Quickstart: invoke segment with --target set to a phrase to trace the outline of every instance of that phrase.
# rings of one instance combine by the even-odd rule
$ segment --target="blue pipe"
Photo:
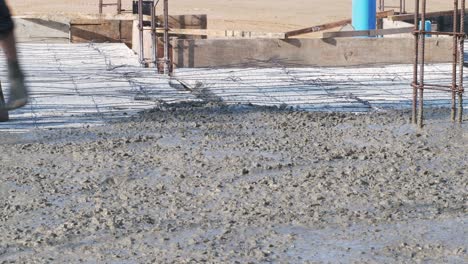
[[[376,29],[376,0],[352,0],[352,25],[355,30],[372,30]]]
[[[425,25],[424,30],[428,32],[432,31],[432,25],[431,21],[425,21]],[[419,29],[422,29],[422,21],[419,21]],[[432,37],[432,35],[428,34],[424,35],[427,37]]]

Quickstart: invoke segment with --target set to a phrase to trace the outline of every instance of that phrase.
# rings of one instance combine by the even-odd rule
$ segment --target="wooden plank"
[[[450,10],[446,11],[426,12],[426,18],[431,18],[443,16],[449,16],[453,15],[453,10]],[[389,19],[393,21],[403,21],[414,20],[414,14],[406,14],[402,15],[397,15],[389,16]],[[461,8],[457,11],[460,13],[461,12]],[[466,9],[467,14],[468,13],[468,9]]]
[[[210,39],[174,40],[174,62],[177,68],[200,68],[223,67],[230,68],[253,67],[276,67],[280,65],[292,67],[351,66],[359,66],[373,64],[381,64],[412,63],[414,59],[414,38],[360,38],[310,39],[289,39],[285,40],[271,39]],[[453,40],[449,38],[428,38],[426,45],[428,62],[446,62],[451,59]]]
[[[310,33],[322,31],[346,25],[352,23],[352,19],[347,19],[339,21],[315,26],[287,32],[285,34],[285,38],[289,38],[291,37],[305,34]],[[387,10],[389,11],[385,11],[377,13],[377,19],[380,19],[385,18],[394,14],[394,10]]]
[[[329,29],[347,25],[347,24],[351,23],[351,19],[345,19],[347,20],[343,20],[335,22],[319,25],[312,27],[291,31],[285,33],[285,37],[288,38],[295,36],[296,36],[309,33],[317,32]]]
[[[196,29],[183,29],[171,28],[169,32],[172,35],[181,35],[200,36],[204,36],[222,38],[270,38],[283,39],[285,38],[284,33],[255,32],[248,31],[230,30],[218,30]],[[163,33],[165,29],[161,28],[157,28],[157,33]],[[150,28],[145,28],[146,30],[150,30]]]
[[[413,32],[414,28],[415,27],[406,27],[404,28],[399,28],[381,29],[373,30],[351,31],[345,31],[331,32],[327,32],[323,33],[323,38],[334,38],[349,37],[366,36],[373,37],[383,35],[400,34],[405,33],[409,33]]]
[[[179,15],[169,16],[169,27],[171,28],[188,29],[207,29],[207,15],[203,14],[201,15]],[[157,20],[162,22],[164,18],[163,16],[159,16],[158,15]]]
[[[190,15],[175,15],[169,16],[169,28],[192,29],[207,29],[208,23],[208,19],[206,14],[197,14],[193,15],[189,14]],[[110,20],[115,20],[130,21],[137,20],[137,16],[127,16],[119,15],[112,17],[98,17],[90,15],[81,15],[83,16],[73,17],[69,23],[73,25],[94,24],[99,24],[103,21]],[[150,21],[152,17],[148,16],[144,16],[144,21]],[[157,19],[159,22],[163,21],[163,16],[158,16]]]
[[[70,31],[71,43],[82,43],[91,42],[102,43],[106,42],[117,43],[122,42],[130,46],[132,41],[132,28],[133,20],[83,20],[79,21],[77,20],[71,23]]]

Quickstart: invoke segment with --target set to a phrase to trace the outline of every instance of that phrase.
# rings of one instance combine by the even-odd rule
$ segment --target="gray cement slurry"
[[[183,104],[151,109],[129,119],[89,128],[69,128],[20,134],[1,133],[0,154],[0,262],[69,263],[200,263],[386,263],[463,263],[468,256],[466,239],[468,227],[466,203],[468,128],[446,122],[447,110],[428,110],[428,123],[423,131],[408,123],[408,112],[394,111],[364,114],[303,112],[286,111],[271,107],[225,106],[218,104]]]
[[[262,69],[194,71],[179,71],[177,76],[194,89],[191,93],[149,70],[139,68],[135,57],[125,46],[112,44],[90,45],[29,44],[21,46],[22,58],[32,92],[32,102],[28,107],[12,113],[13,122],[0,125],[0,208],[0,262],[69,263],[73,262],[174,263],[188,262],[241,263],[367,262],[404,263],[412,262],[463,263],[467,256],[466,231],[468,227],[466,200],[468,134],[467,125],[450,124],[447,109],[428,109],[426,129],[420,131],[408,122],[409,112],[388,110],[375,102],[383,100],[398,108],[405,105],[398,101],[405,96],[409,72],[396,66],[372,69]],[[370,111],[366,114],[289,111],[289,106],[305,105],[305,110],[333,110],[347,105],[351,112]],[[432,68],[434,80],[446,81],[447,69],[442,64]],[[374,91],[371,80],[384,81],[388,93],[383,95]],[[399,72],[382,76],[374,72],[383,70]],[[274,107],[253,106],[248,103]]]

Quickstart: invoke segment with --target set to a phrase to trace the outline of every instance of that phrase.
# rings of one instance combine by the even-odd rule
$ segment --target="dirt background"
[[[290,0],[284,1],[274,0],[170,0],[170,14],[209,14],[209,29],[245,30],[256,31],[278,32],[330,22],[351,17],[351,10],[352,0]],[[9,2],[16,14],[43,13],[68,13],[72,12],[89,13],[98,13],[98,0],[71,0],[67,1],[59,0],[10,0]],[[448,0],[431,0],[428,5],[428,11],[449,10],[453,8],[453,2]],[[387,9],[399,5],[399,0],[386,0]],[[131,1],[123,0],[123,9],[131,9]],[[407,11],[413,10],[414,2],[407,0]],[[115,11],[112,6],[104,11],[111,13]],[[111,3],[116,1],[110,0],[104,0]]]

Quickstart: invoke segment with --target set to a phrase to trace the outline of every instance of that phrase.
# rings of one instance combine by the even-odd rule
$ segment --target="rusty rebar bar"
[[[425,34],[419,34],[420,36],[421,55],[420,76],[419,100],[418,127],[422,128],[424,124],[424,119],[423,121],[424,115],[424,80],[425,48]],[[426,0],[422,0],[421,24],[423,28],[424,27],[426,20]]]
[[[459,32],[446,32],[432,31],[418,30],[418,34],[419,33],[427,35],[432,35],[449,36],[454,36],[461,37],[465,35]]]
[[[138,0],[138,20],[139,40],[139,51],[140,49],[139,58],[140,64],[144,67],[146,67],[145,59],[144,54],[144,31],[143,10],[143,0]]]
[[[151,4],[151,31],[152,51],[152,64],[156,67],[156,71],[158,71],[157,56],[157,37],[156,26],[157,28],[156,21],[156,8],[154,0]]]
[[[385,8],[384,1],[385,0],[379,0],[379,11],[382,12],[383,12]]]
[[[458,38],[455,36],[453,36],[453,50],[452,71],[452,90],[451,95],[452,93],[451,108],[451,120],[455,122],[456,114],[456,107],[457,85],[457,74],[458,42]],[[453,21],[453,33],[456,33],[458,30],[458,0],[454,0]]]
[[[102,14],[103,12],[103,0],[99,0],[99,14]]]
[[[164,74],[170,75],[169,74],[170,68],[169,49],[169,13],[168,0],[164,0]]]
[[[418,100],[417,96],[418,88],[417,88],[419,84],[418,82],[418,78],[419,50],[419,33],[417,33],[418,27],[419,5],[419,0],[415,0],[415,7],[414,20],[415,30],[414,34],[415,40],[415,57],[413,71],[413,94],[412,115],[412,121],[415,125],[417,122],[417,100]]]
[[[463,122],[463,97],[464,89],[463,85],[464,65],[464,43],[466,36],[464,23],[465,17],[466,0],[453,0],[454,11],[453,12],[453,32],[432,32],[424,30],[426,19],[427,0],[422,0],[422,6],[420,0],[415,0],[415,10],[414,17],[415,29],[413,33],[415,38],[415,56],[413,74],[413,82],[411,85],[413,92],[412,122],[417,124],[421,129],[424,125],[424,90],[429,90],[446,91],[452,93],[451,116],[451,121]],[[432,35],[445,35],[453,37],[452,77],[452,83],[449,85],[433,84],[426,84],[424,79],[425,69],[425,37],[431,33],[435,33]],[[458,8],[460,1],[461,1],[461,9]],[[457,106],[457,97],[458,99],[458,109]]]
[[[457,118],[459,123],[462,123],[463,119],[463,93],[464,89],[463,86],[464,64],[464,42],[465,36],[463,36],[459,38],[460,46],[459,66],[460,70],[459,76],[458,95],[458,118]],[[460,32],[464,34],[465,34],[465,14],[466,2],[465,0],[461,0],[460,26]]]

